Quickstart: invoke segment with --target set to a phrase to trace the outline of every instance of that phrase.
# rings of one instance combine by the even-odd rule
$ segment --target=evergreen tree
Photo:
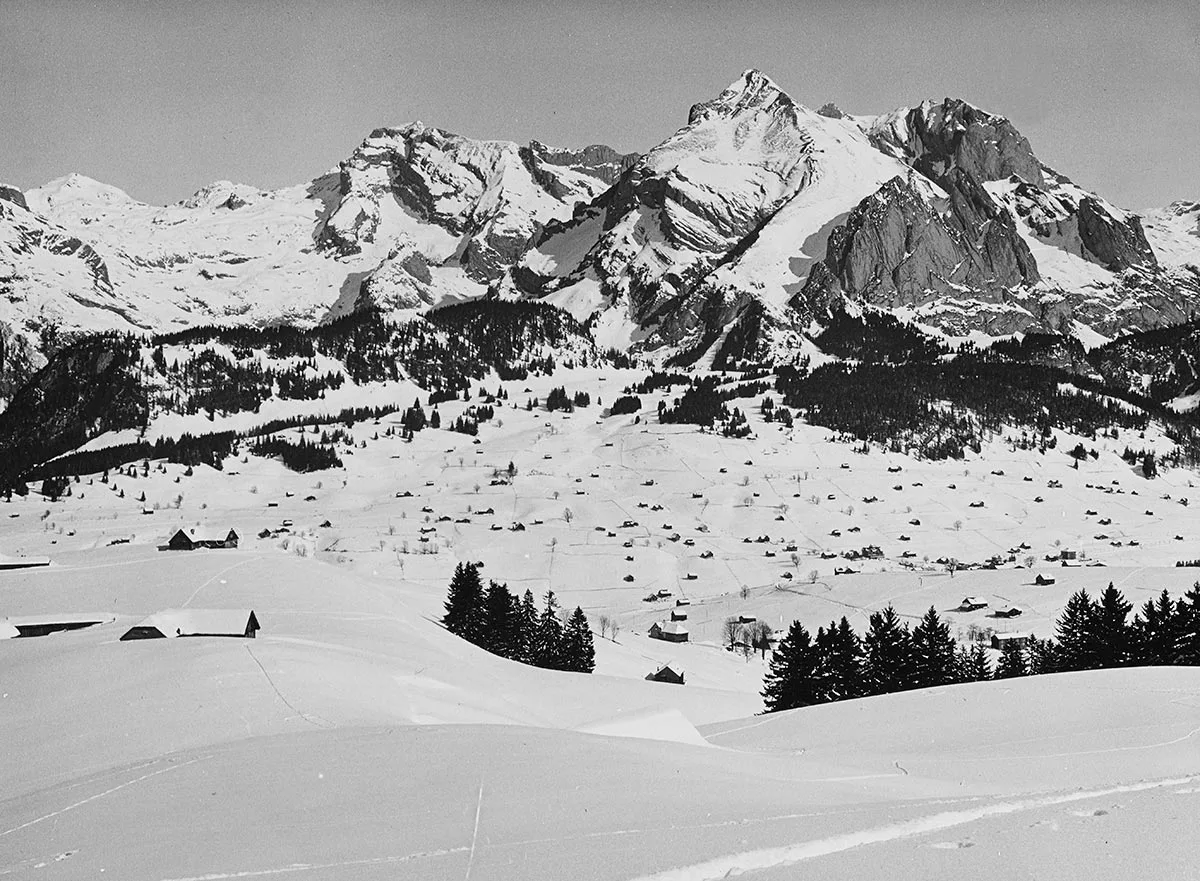
[[[1157,600],[1147,600],[1131,626],[1131,658],[1134,663],[1151,666],[1170,665],[1175,662],[1180,625],[1175,605],[1165,588]]]
[[[818,658],[809,633],[797,619],[792,622],[787,634],[779,643],[770,660],[762,693],[767,713],[812,705],[820,702],[817,677]]]
[[[484,593],[477,566],[471,563],[459,563],[451,580],[442,621],[447,630],[476,644],[481,644],[484,627]]]
[[[842,700],[860,697],[865,693],[863,682],[863,660],[864,656],[862,643],[844,615],[836,626],[836,636],[833,640],[833,650],[829,665],[832,672],[832,678],[830,700]],[[832,623],[829,632],[835,631]]]
[[[831,628],[819,627],[812,641],[813,652],[815,656],[813,679],[813,687],[817,704],[836,700],[835,694],[833,664],[837,634],[835,624],[831,622]]]
[[[982,643],[976,642],[969,647],[960,647],[956,652],[956,679],[960,682],[971,682],[988,680],[992,678],[991,664],[986,650]]]
[[[1012,678],[1029,675],[1029,670],[1024,649],[1013,641],[1009,640],[1004,645],[1001,657],[996,667],[995,678],[1000,679]]]
[[[1062,615],[1056,623],[1058,640],[1057,669],[1064,671],[1071,671],[1088,669],[1092,663],[1090,633],[1095,612],[1095,606],[1085,589],[1081,589],[1069,598]]]
[[[580,607],[577,607],[570,617],[564,630],[563,641],[564,668],[572,671],[589,673],[593,672],[595,665],[595,656],[593,636],[585,615]]]
[[[514,610],[513,598],[506,586],[490,581],[484,600],[484,625],[481,645],[490,652],[509,659],[519,660],[521,643],[519,623]]]
[[[544,606],[535,628],[532,650],[532,663],[537,666],[552,669],[563,669],[563,628],[558,616],[558,607],[557,600],[552,590],[548,590],[544,600]]]
[[[884,694],[912,688],[914,679],[913,666],[912,639],[907,626],[901,623],[893,607],[889,604],[882,612],[871,613],[869,630],[863,640],[865,653],[864,674],[866,693],[873,695]]]
[[[1130,631],[1126,622],[1131,606],[1125,599],[1120,591],[1111,582],[1094,606],[1094,614],[1087,630],[1089,669],[1110,668],[1127,665],[1130,659]]]
[[[1200,666],[1200,582],[1196,582],[1190,590],[1178,601],[1176,616],[1176,629],[1175,664],[1195,666]]]
[[[522,598],[517,620],[520,637],[520,653],[517,659],[528,664],[535,664],[535,654],[536,636],[539,617],[534,597],[531,590],[527,589]]]
[[[1050,639],[1039,639],[1031,637],[1028,644],[1026,652],[1028,671],[1031,676],[1056,672],[1060,669],[1059,652],[1058,646]]]
[[[912,632],[913,687],[923,688],[946,684],[955,681],[955,644],[950,634],[948,625],[941,621],[935,609],[932,605]]]

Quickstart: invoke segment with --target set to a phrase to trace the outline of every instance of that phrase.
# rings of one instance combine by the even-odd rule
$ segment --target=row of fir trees
[[[1049,673],[1143,665],[1200,665],[1200,585],[1199,581],[1177,602],[1165,590],[1129,619],[1132,606],[1112,584],[1095,600],[1082,589],[1071,596],[1056,624],[1056,639],[1031,638],[1023,645],[1013,642],[1006,644],[994,668],[982,642],[960,647],[934,608],[930,608],[915,627],[909,628],[891,606],[870,615],[868,630],[861,638],[844,618],[811,634],[800,621],[794,621],[772,656],[762,692],[767,712],[899,691],[972,681]]]
[[[442,624],[451,632],[496,655],[531,665],[550,669],[590,673],[594,670],[595,656],[592,632],[582,608],[577,607],[564,623],[560,618],[558,603],[553,591],[547,591],[541,611],[537,609],[532,592],[527,590],[522,598],[510,592],[506,585],[490,581],[485,591],[476,563],[459,563],[450,584]]]

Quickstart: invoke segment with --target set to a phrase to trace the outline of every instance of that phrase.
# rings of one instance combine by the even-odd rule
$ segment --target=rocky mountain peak
[[[771,79],[757,70],[748,69],[714,99],[692,105],[687,124],[692,125],[717,117],[728,118],[759,113],[775,114],[781,111],[791,111],[794,115],[796,106],[794,101]]]
[[[17,205],[23,209],[29,210],[25,199],[24,195],[20,189],[0,182],[0,201],[6,201]]]
[[[1044,180],[1041,164],[1036,158],[1028,141],[1006,118],[988,113],[960,99],[946,98],[939,104],[927,101],[912,109],[907,118],[910,139],[908,146],[914,157],[914,165],[934,181],[954,167],[962,168],[979,181],[999,180],[1014,175],[1034,185],[1043,186]]]

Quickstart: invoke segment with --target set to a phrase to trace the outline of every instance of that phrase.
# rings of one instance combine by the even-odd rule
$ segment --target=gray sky
[[[494,0],[490,2],[283,0],[108,2],[104,0],[0,0],[0,179],[27,189],[73,170],[114,185],[149,203],[171,203],[222,177],[268,189],[307,181],[342,160],[375,127],[419,120],[470,136],[577,146],[600,141],[622,150],[646,150],[685,123],[690,104],[712,97],[749,67],[760,68],[798,101],[814,108],[831,99],[847,112],[871,113],[953,95],[1011,119],[1046,163],[1118,204],[1138,210],[1200,195],[1200,4],[1196,0],[1007,2],[832,0],[828,2],[653,2],[649,0]]]

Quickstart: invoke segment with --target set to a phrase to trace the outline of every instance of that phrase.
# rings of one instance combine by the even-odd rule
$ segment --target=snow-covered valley
[[[1123,447],[1171,449],[1157,426],[1090,439],[1055,429],[1056,449],[1019,449],[1002,435],[962,460],[929,461],[877,449],[862,455],[821,427],[763,422],[756,402],[742,402],[754,434],[739,440],[654,418],[661,391],[643,395],[638,414],[604,416],[604,409],[645,371],[559,368],[553,375],[481,385],[508,392],[477,436],[428,428],[402,440],[399,413],[356,423],[338,446],[344,467],[301,475],[243,449],[220,470],[154,462],[146,472],[82,475],[57,502],[35,493],[0,504],[0,564],[49,559],[48,567],[0,570],[0,616],[15,624],[94,619],[91,627],[0,642],[0,872],[21,877],[165,879],[292,878],[586,878],[863,877],[1132,877],[1152,860],[1157,879],[1194,876],[1190,826],[1200,787],[1200,668],[1126,668],[944,686],[760,716],[765,658],[727,649],[722,626],[730,616],[753,617],[782,632],[794,618],[813,629],[845,614],[857,629],[887,603],[911,621],[934,605],[959,641],[991,632],[1051,635],[1070,594],[1115,583],[1136,608],[1165,589],[1180,597],[1197,578],[1175,562],[1197,557],[1193,471],[1167,467],[1151,480],[1119,457]],[[449,578],[459,561],[482,561],[482,576],[584,609],[597,636],[594,675],[542,670],[491,656],[440,626]],[[253,609],[262,628],[255,639],[119,640],[129,628],[158,611],[173,609]],[[178,529],[215,539],[233,528],[241,538],[238,549],[158,550]],[[560,385],[594,403],[569,414],[524,406]],[[649,627],[686,608],[687,643],[650,639]],[[687,674],[684,686],[645,680],[663,664]],[[469,406],[461,400],[438,404],[444,426]],[[997,569],[954,568],[938,558],[974,564],[999,555]],[[882,557],[848,562],[846,552],[878,545]],[[1079,461],[1066,454],[1079,441],[1098,452]],[[965,595],[989,605],[962,612]],[[619,626],[602,636],[602,615]]]

